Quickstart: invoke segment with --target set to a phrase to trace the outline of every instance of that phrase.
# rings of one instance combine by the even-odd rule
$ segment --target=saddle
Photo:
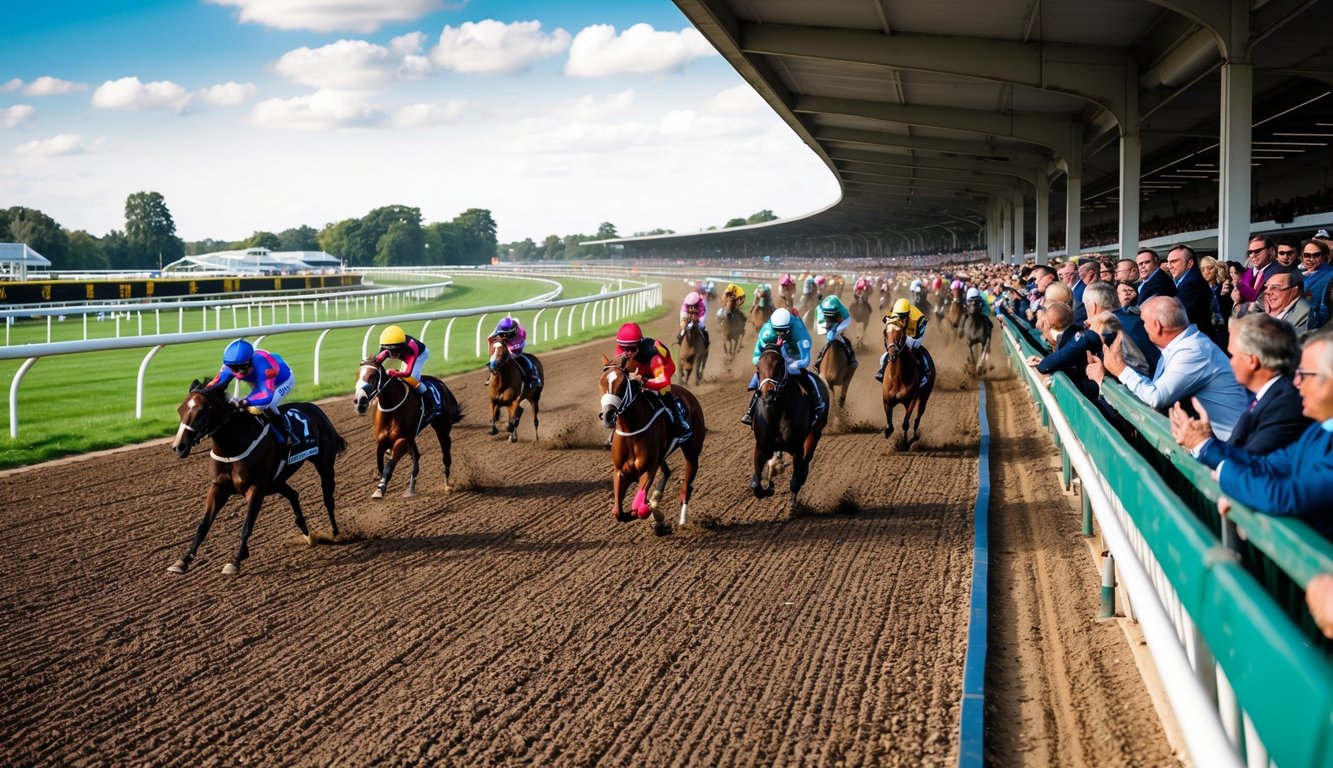
[[[308,418],[299,410],[291,406],[285,406],[280,410],[288,433],[292,440],[286,447],[287,453],[287,463],[290,465],[303,460],[319,452],[318,440],[312,435]]]

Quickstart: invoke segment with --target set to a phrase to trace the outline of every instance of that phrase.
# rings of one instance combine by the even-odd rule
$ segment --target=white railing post
[[[474,357],[479,358],[481,357],[481,332],[482,326],[488,313],[483,313],[479,318],[476,330]]]
[[[447,362],[450,358],[450,354],[451,332],[457,317],[451,317],[446,327],[444,338],[444,360]]]
[[[151,348],[142,361],[139,367],[136,382],[136,401],[135,418],[142,420],[144,393],[144,382],[147,368],[150,362],[153,358],[164,346],[160,344]]]
[[[557,313],[553,323],[553,332],[550,338],[553,340],[558,340],[560,333],[560,323],[561,317],[566,307],[561,307],[557,309]]]
[[[37,362],[38,358],[32,357],[25,360],[16,373],[11,383],[9,397],[10,431],[11,438],[18,439],[18,422],[17,399],[20,382],[29,369]]]
[[[320,363],[320,354],[323,342],[332,329],[325,329],[318,337],[314,347],[313,374],[313,385],[317,387],[320,383],[321,374]]]
[[[367,359],[369,356],[368,351],[369,339],[376,325],[372,325],[368,326],[362,340],[361,349],[361,359]]]
[[[580,332],[583,332],[587,330],[587,316],[589,304],[587,301],[582,304],[582,310],[580,314]]]
[[[539,322],[542,315],[546,310],[546,308],[541,308],[534,316],[532,321],[533,333],[534,338],[533,339],[534,344],[540,343],[540,327]]]
[[[53,316],[48,314],[46,318],[47,322],[46,324],[47,328],[46,340],[47,344],[52,342],[52,334],[53,330],[52,325]]]

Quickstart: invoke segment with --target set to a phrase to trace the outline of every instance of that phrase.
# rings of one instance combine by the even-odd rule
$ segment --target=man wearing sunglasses
[[[1311,309],[1310,305],[1302,296],[1304,284],[1300,273],[1294,270],[1276,270],[1266,282],[1263,291],[1263,302],[1264,310],[1268,315],[1292,325],[1298,335],[1304,335],[1309,328]]]
[[[1272,239],[1265,236],[1256,236],[1250,240],[1246,256],[1251,266],[1244,271],[1233,295],[1233,299],[1236,304],[1256,302],[1261,297],[1264,285],[1268,278],[1278,267],[1276,260],[1276,247]]]
[[[1311,308],[1310,329],[1322,327],[1329,319],[1331,302],[1329,294],[1333,287],[1333,265],[1329,265],[1329,249],[1327,244],[1321,240],[1312,238],[1302,244],[1301,261],[1305,286],[1305,297]]]
[[[232,402],[236,407],[265,417],[283,445],[289,446],[294,443],[279,409],[280,405],[296,384],[291,370],[282,358],[275,353],[256,348],[245,340],[239,339],[230,343],[224,351],[221,368],[215,379],[208,383],[209,387],[225,388],[234,379],[238,379],[252,386],[251,392],[243,398],[233,398]]]

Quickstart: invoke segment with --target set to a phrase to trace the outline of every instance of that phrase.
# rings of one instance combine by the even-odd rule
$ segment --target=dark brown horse
[[[768,322],[775,310],[774,301],[770,294],[756,291],[749,317],[750,324],[756,334],[761,330],[764,324]]]
[[[746,316],[743,310],[743,301],[734,295],[724,296],[724,302],[722,316],[722,323],[724,334],[724,353],[728,361],[732,360],[742,349],[746,325]]]
[[[899,450],[905,450],[919,438],[919,425],[935,382],[935,373],[933,369],[928,373],[924,383],[919,365],[912,350],[908,348],[906,331],[898,322],[885,323],[884,336],[886,355],[882,389],[886,424],[884,434],[886,439],[891,439],[894,431],[893,412],[896,405],[903,404],[905,411],[902,433],[895,447]],[[914,410],[916,415],[912,429],[913,435],[909,440],[908,429]]]
[[[497,424],[501,408],[508,408],[508,419],[506,429],[509,435],[508,442],[517,442],[517,428],[523,412],[521,402],[526,399],[532,407],[532,419],[534,427],[534,441],[539,441],[539,402],[543,387],[526,382],[521,366],[511,355],[507,346],[500,340],[492,342],[488,365],[491,375],[488,386],[492,410],[491,435],[498,434]],[[525,354],[544,384],[544,368],[535,355]]]
[[[656,396],[647,394],[640,378],[626,371],[626,357],[619,355],[613,360],[602,357],[603,370],[599,381],[601,422],[611,431],[611,447],[613,498],[612,511],[618,521],[625,522],[654,515],[654,531],[659,535],[670,534],[672,529],[658,505],[671,473],[667,460],[673,447],[671,415]],[[682,484],[679,523],[684,526],[706,431],[703,412],[695,396],[683,387],[673,385],[672,392],[688,413],[692,430],[691,438],[678,445],[686,463]],[[631,505],[633,514],[622,509],[623,497],[628,488],[627,481],[637,482],[638,490]],[[655,476],[659,482],[652,487]]]
[[[451,454],[451,428],[463,417],[456,399],[443,382],[434,377],[422,376],[426,386],[434,388],[440,399],[440,409],[428,422],[424,421],[428,407],[419,392],[400,377],[389,376],[385,368],[373,359],[363,360],[358,371],[352,403],[358,415],[364,415],[373,399],[377,403],[372,423],[376,441],[377,486],[371,497],[380,500],[385,494],[397,463],[406,453],[411,455],[411,473],[404,496],[414,498],[419,467],[419,450],[415,439],[427,425],[434,429],[442,451],[446,490],[450,490]]]
[[[850,310],[854,325],[858,327],[857,344],[858,349],[864,348],[865,335],[872,312],[869,300],[870,288],[860,291],[854,292],[852,304]]]
[[[690,384],[692,374],[696,384],[702,382],[709,353],[702,330],[694,320],[687,324],[680,342],[679,354],[676,362],[681,382],[686,385]]]
[[[952,288],[944,312],[944,318],[954,332],[955,336],[961,338],[964,309],[963,304],[964,297],[962,288]]]
[[[825,344],[818,357],[818,373],[828,383],[830,394],[834,388],[838,388],[839,392],[837,403],[839,410],[844,407],[848,389],[858,366],[852,366],[851,357],[842,341],[830,341]]]
[[[224,574],[237,575],[242,562],[249,556],[248,541],[265,496],[277,492],[290,502],[297,526],[308,543],[313,542],[300,506],[299,495],[286,481],[307,462],[314,465],[320,476],[322,492],[333,536],[338,536],[334,502],[334,464],[336,455],[346,450],[346,443],[320,408],[307,402],[282,407],[296,445],[283,447],[266,418],[238,409],[227,400],[224,388],[208,387],[196,380],[179,408],[180,426],[171,447],[183,460],[203,438],[211,438],[210,483],[203,516],[187,554],[166,569],[173,573],[185,574],[221,508],[233,494],[244,494],[247,504],[238,554],[221,569]]]
[[[766,498],[774,494],[773,474],[776,464],[775,453],[786,453],[792,456],[792,474],[789,486],[788,512],[793,509],[799,492],[808,477],[810,464],[828,419],[827,412],[812,424],[812,406],[796,381],[788,373],[784,357],[776,346],[767,346],[761,353],[755,369],[758,379],[758,397],[755,403],[752,425],[755,442],[754,455],[754,471],[749,485],[757,498]],[[815,381],[825,402],[829,399],[828,384],[816,375]]]

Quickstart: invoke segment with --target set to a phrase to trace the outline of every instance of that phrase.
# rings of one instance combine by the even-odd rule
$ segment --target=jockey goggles
[[[229,370],[235,375],[242,376],[252,369],[252,364],[247,363],[245,364],[241,364],[230,366],[228,366]]]

